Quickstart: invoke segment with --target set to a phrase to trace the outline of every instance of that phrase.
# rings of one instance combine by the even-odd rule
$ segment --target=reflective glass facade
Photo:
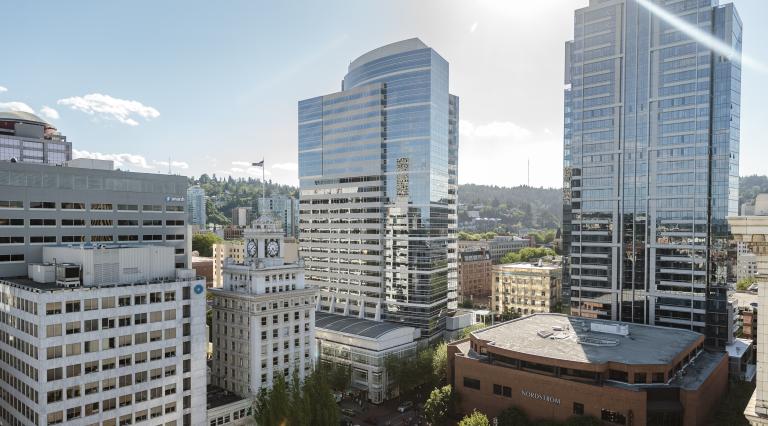
[[[456,211],[459,99],[448,93],[448,62],[416,38],[385,46],[365,54],[351,64],[340,92],[299,102],[300,250],[306,262],[308,280],[321,288],[319,308],[326,311],[372,319],[392,321],[420,328],[424,337],[438,336],[444,329],[444,317],[447,309],[455,308],[457,279],[456,236]]]
[[[574,40],[567,45],[565,151],[566,198],[564,231],[569,231],[570,273],[571,311],[578,315],[692,329],[706,334],[709,346],[722,346],[731,334],[727,316],[727,283],[733,270],[725,216],[737,214],[740,92],[740,66],[703,46],[632,1],[591,1],[588,7],[575,11]],[[720,6],[713,0],[655,2],[683,20],[741,50],[741,22],[732,4]]]

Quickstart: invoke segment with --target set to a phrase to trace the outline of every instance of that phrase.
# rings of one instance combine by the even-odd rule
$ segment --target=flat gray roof
[[[385,334],[404,327],[395,324],[351,317],[326,312],[318,311],[315,314],[315,327],[337,332],[345,333],[373,339],[379,338]]]
[[[562,314],[542,313],[527,316],[471,333],[477,338],[492,342],[491,346],[523,354],[581,363],[600,364],[608,362],[616,362],[626,364],[650,365],[671,364],[675,357],[695,343],[703,335],[693,331],[672,328],[615,322],[567,316]],[[621,324],[629,327],[629,336],[600,332],[590,331],[591,323],[597,323],[605,325]],[[539,332],[544,335],[552,334],[543,338]]]

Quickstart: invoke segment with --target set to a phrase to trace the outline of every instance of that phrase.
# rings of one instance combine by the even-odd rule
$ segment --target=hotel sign
[[[521,395],[528,398],[536,400],[540,400],[546,402],[556,405],[560,405],[560,399],[552,396],[531,391],[525,389],[521,389]]]

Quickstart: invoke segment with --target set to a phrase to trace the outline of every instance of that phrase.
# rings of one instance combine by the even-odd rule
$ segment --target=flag
[[[257,163],[252,163],[252,166],[257,167],[264,167],[264,160],[261,161]]]

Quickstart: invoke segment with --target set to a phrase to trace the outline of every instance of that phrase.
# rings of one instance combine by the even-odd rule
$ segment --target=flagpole
[[[264,206],[265,202],[266,195],[265,184],[265,159],[263,158],[261,162],[257,163],[252,163],[252,166],[259,167],[263,168],[262,169],[262,203]],[[261,214],[261,212],[258,213]]]

